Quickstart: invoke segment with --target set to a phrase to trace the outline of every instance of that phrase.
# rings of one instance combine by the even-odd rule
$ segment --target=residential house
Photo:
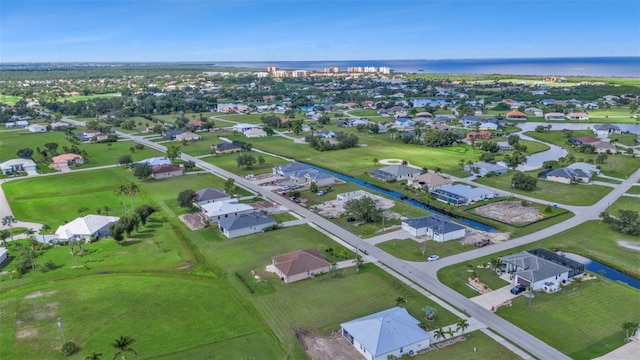
[[[428,173],[421,174],[415,177],[407,179],[408,185],[420,189],[425,189],[429,192],[431,192],[445,186],[450,186],[454,181],[436,174],[426,172]]]
[[[535,117],[542,117],[544,113],[542,112],[544,111],[540,109],[535,107],[528,107],[530,108],[525,108],[524,112]]]
[[[497,144],[500,150],[505,151],[510,151],[512,150],[512,146],[507,142],[497,142]]]
[[[273,257],[271,266],[282,280],[286,283],[290,283],[309,278],[322,273],[327,273],[331,270],[331,265],[319,251],[313,247],[309,249],[299,250]]]
[[[574,276],[584,272],[584,266],[575,262],[571,261],[553,253],[544,251],[540,252],[543,256],[548,257],[548,259],[537,255],[531,252],[523,251],[499,258],[505,266],[505,271],[512,274],[514,283],[523,285],[530,288],[534,291],[544,290],[545,283],[560,283],[568,281]],[[545,286],[550,287],[550,285]]]
[[[313,133],[313,136],[319,137],[327,139],[331,139],[337,137],[339,133],[331,130],[322,129],[324,130],[317,131]]]
[[[598,138],[590,136],[587,136],[583,137],[577,138],[578,141],[580,141],[581,145],[588,144],[592,144],[596,143],[600,141]]]
[[[35,123],[30,125],[29,124],[28,129],[29,131],[35,133],[40,133],[47,132],[47,127],[43,125]]]
[[[479,125],[479,129],[484,130],[494,131],[498,130],[498,125],[494,123],[486,122]]]
[[[119,221],[119,217],[98,215],[85,215],[87,216],[77,218],[59,227],[55,232],[55,239],[59,241],[76,241],[82,239],[89,241],[93,237],[97,238],[109,236],[109,227]]]
[[[0,171],[6,175],[10,175],[16,172],[36,173],[37,164],[31,159],[26,159],[20,158],[18,159],[13,159],[0,163]]]
[[[445,123],[451,121],[455,119],[455,116],[451,115],[436,115],[434,119],[435,122],[441,123]]]
[[[243,133],[247,138],[254,138],[261,137],[265,137],[268,135],[267,134],[263,129],[259,128],[254,128],[249,130],[248,130]]]
[[[415,115],[417,117],[425,118],[430,120],[433,119],[433,114],[429,112],[420,112]]]
[[[485,119],[479,117],[473,116],[465,116],[461,118],[460,117],[459,122],[462,124],[466,126],[474,126],[477,124],[481,124],[485,122]]]
[[[486,162],[477,162],[470,165],[464,165],[464,170],[473,174],[478,177],[483,177],[492,172],[494,175],[498,175],[507,173],[507,168],[503,166]]]
[[[78,165],[84,163],[84,159],[81,155],[70,153],[66,153],[52,158],[51,167],[58,170],[67,169],[69,165]]]
[[[604,153],[609,152],[616,153],[617,149],[615,145],[609,142],[602,141],[598,141],[590,144],[595,147],[595,152],[598,153]]]
[[[177,141],[181,141],[185,140],[187,141],[196,140],[200,140],[201,138],[201,136],[195,133],[188,131],[183,133],[182,133],[175,136],[175,140]]]
[[[396,127],[407,128],[413,127],[415,124],[416,123],[412,120],[408,118],[404,117],[400,117],[395,120],[395,125]]]
[[[87,129],[82,133],[83,139],[84,137],[85,141],[90,140],[97,136],[102,135],[101,131],[93,129]]]
[[[431,195],[440,201],[457,206],[461,206],[475,203],[476,202],[494,198],[496,194],[489,190],[482,188],[476,188],[466,185],[457,184],[451,186],[443,187],[432,192]]]
[[[405,308],[395,307],[341,324],[341,334],[359,352],[367,359],[376,360],[386,360],[390,358],[401,358],[405,355],[412,356],[429,347],[431,339],[428,333],[420,327],[421,322],[411,316]]]
[[[207,188],[196,191],[196,195],[195,206],[201,207],[202,205],[212,203],[218,201],[230,200],[231,197],[224,189]]]
[[[336,179],[332,174],[313,169],[304,173],[304,178],[306,179],[305,183],[309,183],[314,182],[318,186],[322,187],[325,186],[329,186],[334,184]]]
[[[546,180],[565,184],[586,183],[590,182],[591,178],[591,173],[583,171],[579,169],[574,169],[565,167],[563,168],[555,169],[551,171],[546,173]]]
[[[212,146],[214,150],[217,154],[224,154],[229,153],[238,152],[243,150],[242,145],[235,143],[228,143],[224,142],[226,143],[221,143],[214,146],[212,144]]]
[[[70,126],[68,123],[60,122],[55,122],[50,124],[52,130],[57,131],[63,131],[71,127]]]
[[[421,170],[409,167],[402,165],[392,165],[371,171],[369,175],[380,180],[388,182],[389,181],[395,180],[395,181],[412,178],[419,175],[421,172]]]
[[[599,107],[598,103],[593,102],[583,103],[583,108],[589,110],[599,109]]]
[[[621,132],[621,128],[616,125],[610,124],[598,124],[593,126],[593,130],[596,135],[597,136],[602,137],[606,137],[610,134],[616,134]]]
[[[544,115],[545,120],[550,121],[563,121],[565,118],[565,114],[561,112],[551,112]]]
[[[173,140],[177,138],[176,137],[182,134],[186,133],[186,131],[184,130],[173,129],[169,129],[164,131],[163,136],[165,136],[165,137]]]
[[[588,114],[585,112],[571,112],[567,114],[567,119],[570,120],[588,120],[589,118]]]
[[[135,163],[131,166],[135,166],[137,164],[147,164],[151,166],[152,168],[161,165],[166,165],[171,164],[171,160],[165,157],[151,157],[153,158],[148,158]]]
[[[244,133],[244,132],[255,128],[259,128],[259,126],[254,124],[236,123],[238,124],[233,125],[233,131],[238,131],[236,132]]]
[[[286,178],[290,178],[292,174],[302,171],[308,171],[313,169],[308,165],[302,163],[294,162],[289,164],[278,166],[272,167],[272,172],[274,175]]]
[[[597,166],[583,162],[578,162],[572,164],[566,167],[575,170],[580,170],[586,173],[589,173],[593,175],[600,175],[601,171]]]
[[[27,128],[29,124],[28,121],[22,120],[18,120],[20,121],[8,121],[4,123],[5,127],[8,128]]]
[[[152,174],[151,176],[155,179],[161,179],[183,175],[183,170],[181,166],[177,164],[167,164],[165,165],[159,165],[152,168]]]
[[[466,229],[462,226],[435,215],[430,215],[418,218],[411,218],[402,220],[402,230],[408,232],[411,236],[418,237],[424,235],[438,242],[443,242],[463,238],[466,233]]]
[[[216,201],[212,203],[207,203],[200,206],[200,209],[203,215],[207,217],[212,223],[217,223],[219,220],[232,217],[236,217],[242,214],[253,212],[254,208],[247,204],[237,202],[237,200],[223,200],[221,201]]]
[[[244,213],[237,216],[218,219],[218,227],[222,234],[229,238],[229,239],[261,232],[266,228],[277,224],[274,218],[266,215],[261,211],[252,211],[254,212]]]
[[[509,112],[508,112],[506,116],[506,119],[509,120],[527,120],[527,115],[524,113],[518,110],[513,110]]]
[[[482,130],[478,131],[470,131],[466,133],[464,141],[469,141],[473,139],[476,140],[488,140],[492,138],[492,133],[488,131]]]

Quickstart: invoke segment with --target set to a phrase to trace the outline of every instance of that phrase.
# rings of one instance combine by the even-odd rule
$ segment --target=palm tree
[[[93,352],[93,353],[85,357],[85,360],[102,360],[103,353],[99,353]]]
[[[84,217],[85,216],[86,216],[88,211],[91,210],[87,207],[85,206],[83,207],[82,207],[78,209],[78,213],[82,213]]]
[[[436,340],[444,339],[446,336],[446,335],[445,331],[441,328],[439,329],[434,331],[433,335]]]
[[[119,351],[114,355],[113,359],[115,359],[120,355],[122,360],[126,360],[126,353],[132,353],[137,356],[138,354],[131,346],[135,341],[134,339],[128,336],[121,336],[110,345]]]
[[[450,327],[445,333],[450,336],[450,338],[456,337],[455,336],[455,331]]]
[[[379,161],[377,157],[374,157],[373,160],[374,165],[377,165]]]
[[[104,211],[106,216],[109,216],[109,212],[112,211],[112,207],[111,209],[110,207],[105,205],[103,208],[103,212]]]
[[[440,167],[436,167],[434,171],[435,174],[441,174],[442,172],[442,168]]]
[[[435,308],[428,306],[426,306],[423,310],[425,314],[426,319],[430,321],[432,321],[437,311]]]
[[[138,186],[138,185],[133,182],[132,182],[128,184],[120,185],[115,191],[117,196],[119,196],[130,197],[131,201],[131,211],[135,210],[134,209],[134,198],[139,194],[140,190]]]
[[[7,215],[2,218],[2,226],[8,226],[10,230],[10,235],[12,242],[13,240],[13,224],[16,223],[17,223],[17,219],[13,216],[11,215]]]
[[[467,320],[465,319],[461,319],[457,322],[456,326],[457,325],[456,331],[461,331],[461,335],[463,335],[465,330],[469,327],[469,324]]]
[[[400,306],[403,305],[407,303],[406,299],[403,297],[400,296],[396,298],[396,306]]]
[[[632,331],[631,335],[632,337],[638,327],[638,322],[633,322],[627,321],[622,324],[622,329],[625,330],[626,335],[625,339],[628,339],[629,337],[629,332]]]
[[[8,230],[0,230],[0,240],[2,241],[3,245],[3,247],[7,248],[6,239],[9,238],[10,234]]]

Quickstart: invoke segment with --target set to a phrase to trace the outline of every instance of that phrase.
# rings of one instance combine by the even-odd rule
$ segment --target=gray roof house
[[[369,175],[380,180],[384,181],[399,180],[411,178],[415,176],[420,175],[421,170],[401,165],[391,165],[382,168],[371,171]]]
[[[545,283],[550,283],[554,282],[559,283],[570,279],[571,268],[561,265],[528,252],[523,251],[499,258],[505,265],[507,272],[513,272],[513,277],[514,283],[521,284],[528,287],[535,291],[541,290],[545,287]]]
[[[474,188],[468,185],[457,184],[450,186],[441,188],[431,192],[431,195],[440,201],[458,206],[471,204],[475,202],[490,199],[496,197],[495,193],[489,190],[482,188]]]
[[[596,135],[599,136],[607,136],[610,134],[614,134],[622,132],[619,126],[611,124],[598,124],[593,126],[593,130]]]
[[[350,343],[367,359],[378,360],[387,360],[390,355],[399,358],[406,354],[412,356],[430,346],[430,337],[428,333],[419,327],[420,321],[411,316],[405,308],[395,307],[341,324],[342,336]]]
[[[471,165],[465,165],[464,170],[473,174],[480,177],[483,177],[492,172],[496,175],[504,174],[507,172],[507,168],[503,166],[486,162],[477,162]]]
[[[215,202],[215,201],[230,200],[231,196],[224,191],[226,190],[220,189],[210,188],[206,188],[200,190],[196,192],[197,198],[195,203],[199,207],[205,204]]]
[[[406,231],[411,235],[415,237],[426,235],[436,241],[441,242],[457,239],[464,237],[466,233],[466,229],[462,226],[435,215],[424,216],[426,217],[404,219],[402,222],[402,230]]]
[[[549,181],[567,184],[584,183],[588,183],[591,179],[592,176],[590,172],[586,172],[580,169],[574,169],[567,167],[559,168],[546,173],[546,180]]]
[[[597,166],[587,163],[583,162],[578,162],[567,166],[567,168],[569,168],[575,170],[580,170],[586,173],[590,173],[594,175],[598,175],[602,172],[601,171]]]
[[[301,171],[310,171],[311,167],[303,163],[293,162],[293,163],[285,165],[272,167],[273,174],[282,177],[289,178],[291,175]]]
[[[228,238],[233,238],[247,235],[262,232],[264,228],[271,226],[276,225],[276,221],[272,217],[265,215],[261,210],[243,214],[236,217],[224,218],[219,220],[218,225],[220,231]]]

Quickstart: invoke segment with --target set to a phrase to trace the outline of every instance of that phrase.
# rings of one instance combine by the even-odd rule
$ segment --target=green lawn
[[[230,154],[223,154],[205,158],[203,160],[214,165],[236,174],[240,176],[244,176],[250,174],[256,174],[271,173],[274,166],[289,164],[289,162],[276,157],[254,152],[249,153],[254,156],[257,161],[259,157],[261,157],[266,161],[261,165],[258,161],[252,169],[238,168],[237,159],[240,153]]]
[[[12,106],[22,99],[22,98],[18,96],[4,95],[0,94],[0,103]]]
[[[484,177],[476,180],[478,183],[507,191],[512,191],[516,193],[533,197],[550,202],[571,205],[593,205],[613,189],[609,187],[598,185],[569,185],[538,179],[536,190],[529,192],[515,189],[511,189],[511,182],[513,171],[501,176],[489,177]],[[531,176],[536,177],[538,171],[526,172]]]
[[[553,294],[538,292],[532,301],[532,305],[528,307],[528,299],[522,296],[515,298],[511,307],[501,307],[496,313],[574,359],[591,359],[605,354],[623,345],[625,334],[621,327],[622,322],[640,318],[640,308],[633,299],[638,299],[640,291],[606,280],[590,280],[585,282],[570,285]]]
[[[637,140],[637,135],[633,133],[626,133],[624,134],[610,134],[608,137],[613,140],[615,139],[620,144],[630,146],[635,146],[639,145],[639,144]]]
[[[0,319],[4,325],[0,335],[0,358],[38,358],[61,359],[66,358],[58,350],[63,341],[59,329],[55,326],[57,317],[62,317],[65,339],[74,341],[82,349],[70,359],[83,359],[92,352],[102,352],[105,358],[111,358],[115,351],[109,344],[120,335],[132,336],[137,342],[132,346],[144,359],[205,346],[216,354],[219,349],[232,358],[284,358],[285,354],[273,338],[268,328],[246,307],[250,306],[234,295],[222,281],[209,278],[185,275],[177,276],[170,274],[140,275],[108,274],[77,277],[48,283],[30,284],[0,295]],[[237,346],[240,339],[244,346]]]
[[[404,260],[413,261],[426,261],[427,256],[434,254],[444,257],[475,249],[475,246],[471,245],[462,245],[457,241],[453,241],[441,243],[434,241],[428,241],[426,243],[418,243],[411,239],[394,239],[376,245],[377,247],[394,256]],[[426,250],[423,256],[422,250]]]
[[[77,96],[72,96],[64,98],[59,98],[58,102],[59,101],[67,101],[74,102],[90,100],[96,99],[107,98],[115,97],[119,97],[122,95],[119,93],[107,93],[105,94],[81,95]]]
[[[379,116],[378,111],[373,109],[359,109],[357,110],[352,110],[348,111],[348,113],[354,116],[364,117]]]
[[[633,186],[626,192],[629,194],[640,194],[640,186],[636,185],[637,186]]]
[[[448,360],[452,359],[461,360],[479,360],[483,359],[490,360],[502,359],[500,360],[515,359],[519,359],[519,357],[503,346],[495,341],[490,337],[479,331],[475,331],[465,335],[467,340],[445,347],[441,349],[437,348],[428,352],[411,358],[415,360]]]

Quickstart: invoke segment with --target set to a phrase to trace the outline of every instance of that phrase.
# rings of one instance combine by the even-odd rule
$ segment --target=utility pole
[[[356,266],[356,271],[359,272],[359,268],[358,253],[358,245],[356,245],[355,254],[356,254],[355,258]]]

